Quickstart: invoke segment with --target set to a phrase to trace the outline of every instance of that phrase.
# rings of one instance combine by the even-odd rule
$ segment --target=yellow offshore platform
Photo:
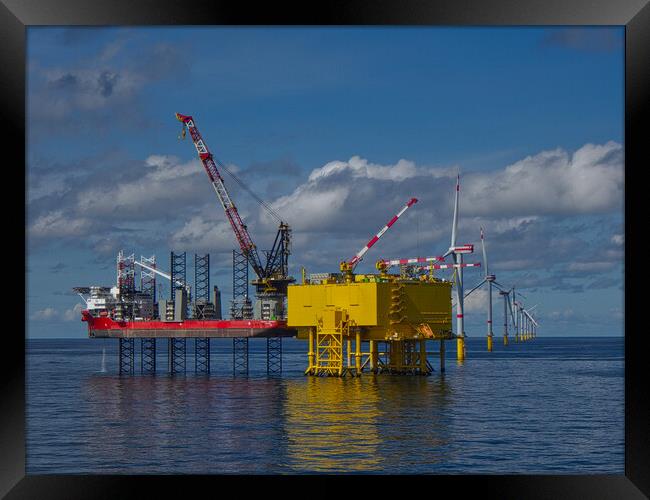
[[[347,272],[334,274],[312,275],[310,280],[303,277],[303,283],[288,286],[288,326],[298,330],[297,338],[308,340],[308,367],[305,374],[342,376],[347,374],[358,375],[366,368],[373,372],[428,374],[433,370],[427,359],[426,340],[440,340],[441,370],[444,370],[444,341],[455,338],[451,330],[451,283],[437,279],[431,275],[413,278],[387,273],[379,264],[380,274],[354,274]],[[379,343],[384,344],[384,350],[379,350]],[[362,348],[367,341],[367,350]]]

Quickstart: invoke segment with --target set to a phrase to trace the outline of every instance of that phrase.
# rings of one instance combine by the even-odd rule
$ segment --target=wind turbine
[[[492,350],[493,339],[492,316],[492,285],[495,281],[495,275],[489,274],[489,270],[485,245],[483,228],[481,226],[480,231],[480,236],[482,248],[483,260],[483,264],[485,271],[485,276],[481,282],[468,292],[465,296],[466,298],[473,292],[483,285],[487,283],[488,289],[488,305],[487,328],[487,349],[490,353]]]
[[[464,310],[463,277],[463,254],[473,253],[473,245],[469,244],[457,246],[457,232],[459,212],[460,175],[458,173],[457,178],[453,217],[451,239],[449,250],[442,256],[443,258],[451,254],[455,261],[454,272],[457,298],[456,305],[457,331],[457,360],[462,362],[465,358],[465,343],[464,320],[463,314]]]
[[[504,301],[504,333],[503,338],[504,346],[507,346],[509,342],[508,337],[508,312],[510,312],[510,316],[514,327],[515,321],[514,314],[512,309],[512,305],[510,299],[510,293],[514,292],[514,287],[507,291],[500,288],[499,294],[503,297]]]
[[[525,335],[526,340],[530,340],[534,339],[536,335],[534,334],[535,329],[538,325],[531,314],[531,312],[538,304],[528,309],[521,309],[525,317],[526,326],[527,324]]]
[[[513,285],[512,292],[512,306],[514,310],[514,316],[515,338],[516,343],[523,340],[521,333],[521,329],[522,325],[521,320],[522,315],[521,310],[522,305],[516,299],[516,295],[515,288]],[[523,294],[519,294],[523,297]]]
[[[531,321],[533,324],[531,334],[532,332],[532,338],[535,339],[536,337],[536,332],[537,328],[539,325],[532,314],[529,314],[537,307],[537,303],[536,305],[529,309],[528,310],[528,311]]]

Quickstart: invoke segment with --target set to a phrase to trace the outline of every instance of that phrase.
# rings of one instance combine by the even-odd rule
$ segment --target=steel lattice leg
[[[135,349],[134,347],[135,343],[133,338],[119,338],[119,374],[134,374],[134,353]]]
[[[141,373],[149,373],[153,374],[156,370],[156,338],[141,338]]]
[[[233,338],[233,375],[238,375],[239,374],[248,375],[248,338]]]
[[[267,340],[267,374],[279,374],[282,370],[282,337],[269,337]]]
[[[209,374],[210,372],[210,338],[195,338],[195,372]]]
[[[181,373],[185,373],[186,369],[186,338],[169,338],[169,365],[171,374]]]

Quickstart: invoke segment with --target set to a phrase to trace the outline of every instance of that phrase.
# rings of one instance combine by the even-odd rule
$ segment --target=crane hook
[[[178,137],[179,140],[184,140],[186,136],[186,130],[185,125],[183,125],[181,133]]]

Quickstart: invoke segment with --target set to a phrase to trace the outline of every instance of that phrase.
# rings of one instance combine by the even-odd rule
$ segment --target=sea
[[[119,375],[117,339],[27,339],[26,344],[26,473],[33,474],[303,474],[315,473],[392,474],[624,474],[624,338],[539,337],[532,341],[505,346],[496,336],[493,352],[487,353],[485,337],[469,337],[465,362],[456,362],[455,342],[447,342],[446,371],[441,373],[437,356],[429,357],[435,371],[431,376],[376,375],[364,373],[360,378],[306,377],[306,342],[295,339],[283,339],[282,374],[267,376],[265,339],[249,340],[249,375],[233,375],[233,340],[211,340],[211,374],[195,374],[193,341],[187,340],[186,374],[168,374],[167,340],[158,340],[156,374],[140,374],[140,340],[136,340],[136,369],[133,375]]]

